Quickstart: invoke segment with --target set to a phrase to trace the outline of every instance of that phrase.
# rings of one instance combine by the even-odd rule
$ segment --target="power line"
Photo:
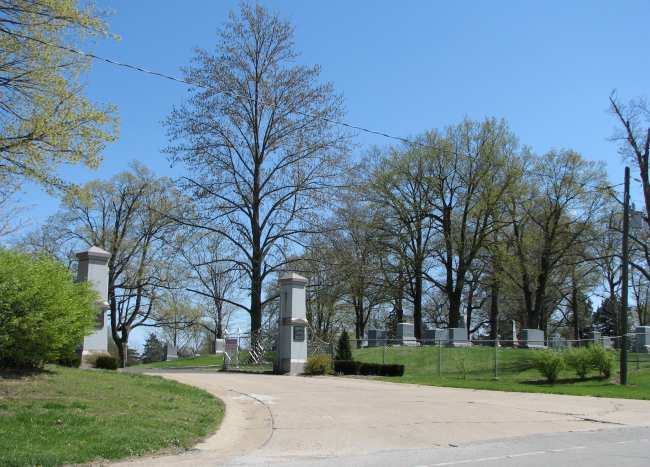
[[[47,46],[56,48],[88,58],[131,70],[165,79],[174,82],[215,92],[215,88],[190,81],[160,72],[155,71],[139,66],[111,59],[71,47],[53,43],[37,38],[15,32],[0,31]],[[289,112],[309,118],[316,119],[332,124],[397,141],[412,146],[416,146],[427,149],[434,149],[438,151],[444,148],[426,144],[418,141],[349,123],[344,121],[332,119],[322,116],[296,110],[293,110]],[[227,90],[217,90],[218,93],[227,95],[235,99],[245,100],[249,98]],[[600,191],[608,189],[612,189],[624,184],[622,183],[612,185],[590,185],[596,191]],[[276,104],[263,102],[271,108],[277,108]],[[580,185],[584,188],[589,185],[585,183]],[[539,176],[545,176],[548,174],[535,174]]]

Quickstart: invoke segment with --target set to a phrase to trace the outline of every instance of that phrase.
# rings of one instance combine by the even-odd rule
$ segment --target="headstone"
[[[422,345],[434,345],[435,343],[435,338],[436,330],[434,329],[428,329],[424,328],[422,337],[420,341]]]
[[[542,330],[536,329],[522,329],[522,341],[520,345],[523,348],[545,348],[544,333]]]
[[[306,303],[305,287],[307,283],[307,279],[295,273],[288,273],[279,278],[280,292],[279,339],[277,359],[275,365],[275,371],[279,373],[294,375],[303,373],[307,358]]]
[[[225,339],[215,339],[215,354],[223,354],[225,351]]]
[[[369,329],[367,336],[367,347],[381,347],[386,345],[387,335],[387,331],[373,329]]]
[[[561,337],[558,333],[556,333],[551,337],[549,339],[549,346],[554,349],[558,349],[565,348],[568,346],[567,340],[566,339]]]
[[[641,353],[650,353],[650,326],[637,326],[635,329],[635,340],[636,344],[635,348],[636,352]]]
[[[108,308],[108,261],[111,255],[100,248],[93,246],[87,250],[77,253],[76,256],[79,262],[77,277],[77,282],[89,282],[94,290],[98,292],[100,298],[97,303],[97,322],[95,330],[90,334],[84,337],[82,355],[82,361],[85,363],[91,355],[101,353],[108,353],[109,338],[108,325],[106,318],[106,312]]]
[[[424,337],[422,340],[422,345],[446,345],[448,338],[448,330],[436,328],[437,329],[424,329]]]
[[[602,333],[598,331],[593,331],[592,334],[592,339],[591,343],[594,345],[604,346],[603,337],[602,338]]]
[[[167,343],[166,348],[166,359],[167,361],[174,360],[178,359],[177,350],[177,348],[172,344]]]
[[[613,349],[614,345],[613,338],[612,338],[608,336],[603,336],[602,339],[602,344],[605,349]]]
[[[402,322],[397,324],[397,341],[398,345],[414,346],[418,345],[418,344],[414,336],[414,324]]]
[[[467,328],[461,327],[463,328],[451,328],[447,329],[447,341],[445,345],[452,347],[468,347],[472,345],[468,338]]]

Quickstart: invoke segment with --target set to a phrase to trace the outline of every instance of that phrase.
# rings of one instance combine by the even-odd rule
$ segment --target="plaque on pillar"
[[[303,373],[304,368],[307,358],[307,341],[306,298],[305,287],[307,283],[307,279],[295,273],[286,273],[279,278],[280,291],[280,304],[278,342],[278,351],[274,369],[278,373],[294,375]]]

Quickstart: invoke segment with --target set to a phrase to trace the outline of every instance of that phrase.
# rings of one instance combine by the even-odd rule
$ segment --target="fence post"
[[[440,379],[442,372],[442,367],[441,369],[442,363],[442,340],[439,340],[438,345],[438,376]]]
[[[498,379],[498,351],[499,341],[498,336],[495,337],[497,337],[494,343],[495,352],[494,355],[494,380]]]
[[[383,345],[382,358],[382,364],[384,364],[386,363],[385,359],[386,353],[386,344]]]

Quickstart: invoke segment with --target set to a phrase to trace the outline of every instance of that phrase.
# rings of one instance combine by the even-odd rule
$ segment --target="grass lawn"
[[[156,362],[134,366],[133,368],[158,368],[162,369],[167,368],[184,368],[191,367],[214,366],[223,366],[223,355],[203,355],[201,356],[186,358],[180,358],[175,360]]]
[[[396,363],[405,365],[405,374],[401,377],[390,377],[378,378],[386,381],[439,386],[510,391],[567,394],[636,399],[650,399],[650,355],[631,354],[629,359],[628,386],[622,386],[616,383],[618,379],[618,359],[615,365],[616,369],[611,379],[601,379],[594,373],[590,374],[586,380],[578,380],[572,370],[564,370],[560,376],[560,380],[554,385],[546,384],[537,370],[532,369],[532,355],[539,350],[499,348],[496,358],[498,364],[497,379],[495,379],[495,349],[488,347],[454,348],[426,347],[391,347],[353,350],[355,360],[370,362]]]
[[[33,465],[53,465],[79,463],[141,455],[167,449],[175,451],[190,447],[203,437],[215,431],[224,415],[223,403],[201,390],[157,377],[98,370],[83,370],[49,366],[44,371],[33,375],[0,373],[0,466]]]
[[[174,360],[137,365],[130,367],[133,370],[148,369],[146,368],[157,369],[178,369],[196,367],[214,367],[215,371],[222,370],[224,355],[206,355],[191,358],[181,358]],[[270,353],[266,358],[264,363],[253,365],[247,364],[248,355],[247,351],[243,350],[240,353],[240,364],[238,368],[234,364],[229,371],[236,371],[262,373],[272,372],[273,366],[272,362],[274,358],[274,354]]]

